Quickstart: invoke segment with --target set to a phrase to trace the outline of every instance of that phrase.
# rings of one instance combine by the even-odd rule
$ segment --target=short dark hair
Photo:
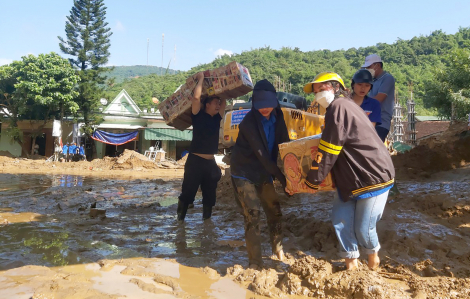
[[[205,107],[207,106],[205,105],[210,103],[215,99],[221,100],[220,97],[216,96],[210,96],[206,97],[203,101],[203,109],[207,108]]]

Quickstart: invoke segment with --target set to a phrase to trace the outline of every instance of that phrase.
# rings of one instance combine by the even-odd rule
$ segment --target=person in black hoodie
[[[247,114],[239,125],[239,133],[231,157],[231,166],[232,182],[235,188],[237,201],[243,209],[246,245],[248,253],[250,267],[257,268],[262,266],[261,242],[260,237],[260,205],[266,214],[269,230],[272,250],[279,260],[283,260],[284,256],[281,241],[282,241],[281,212],[279,201],[273,185],[273,178],[278,179],[285,191],[286,185],[286,178],[277,165],[278,145],[289,141],[287,128],[276,95],[275,87],[265,79],[257,82],[254,88],[252,98],[253,107]]]

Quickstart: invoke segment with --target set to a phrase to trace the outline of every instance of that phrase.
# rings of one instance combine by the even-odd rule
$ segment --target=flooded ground
[[[0,298],[264,298],[269,297],[294,298],[468,298],[470,294],[470,214],[470,167],[436,174],[427,179],[399,181],[400,194],[389,201],[378,229],[382,247],[380,254],[382,266],[378,272],[367,271],[364,263],[360,271],[346,272],[337,256],[337,241],[329,221],[332,193],[328,192],[312,195],[296,195],[290,198],[281,195],[287,260],[282,262],[271,259],[266,226],[261,227],[266,268],[260,271],[247,269],[248,262],[244,244],[243,218],[238,212],[228,178],[223,176],[218,189],[218,202],[211,222],[202,222],[202,207],[199,195],[184,224],[177,223],[175,214],[177,198],[181,184],[181,177],[161,179],[105,179],[94,176],[18,174],[0,174]]]

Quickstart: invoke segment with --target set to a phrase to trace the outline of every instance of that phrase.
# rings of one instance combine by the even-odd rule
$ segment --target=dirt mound
[[[360,270],[356,271],[343,271],[333,272],[332,265],[327,261],[309,256],[298,259],[284,272],[279,272],[272,269],[263,269],[259,271],[252,269],[244,269],[240,266],[236,265],[227,269],[227,275],[243,285],[247,285],[249,289],[258,294],[271,297],[284,297],[284,294],[318,298],[410,298],[409,293],[399,284],[390,284],[387,280],[387,274],[369,271],[365,269],[366,265],[361,265]],[[416,290],[422,287],[418,281]]]
[[[458,168],[467,164],[470,160],[470,132],[467,131],[466,123],[459,122],[452,125],[446,131],[441,134],[427,138],[421,141],[418,146],[407,152],[392,157],[397,173],[397,178],[401,179],[408,178],[428,177],[432,173]]]
[[[126,149],[117,159],[110,169],[132,169],[136,170],[144,168],[149,169],[153,169],[158,168],[157,164],[150,160],[145,156],[137,152],[130,150]]]
[[[176,162],[178,165],[185,165],[186,162],[189,154],[186,155],[180,159]]]

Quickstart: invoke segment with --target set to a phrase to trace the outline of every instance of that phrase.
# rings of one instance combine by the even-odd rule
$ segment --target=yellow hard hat
[[[336,81],[340,83],[342,85],[343,89],[346,89],[345,85],[342,79],[337,73],[331,72],[322,72],[315,76],[315,77],[312,82],[307,83],[304,87],[304,92],[307,93],[312,93],[313,91],[313,85],[314,83],[318,83],[330,81]]]

